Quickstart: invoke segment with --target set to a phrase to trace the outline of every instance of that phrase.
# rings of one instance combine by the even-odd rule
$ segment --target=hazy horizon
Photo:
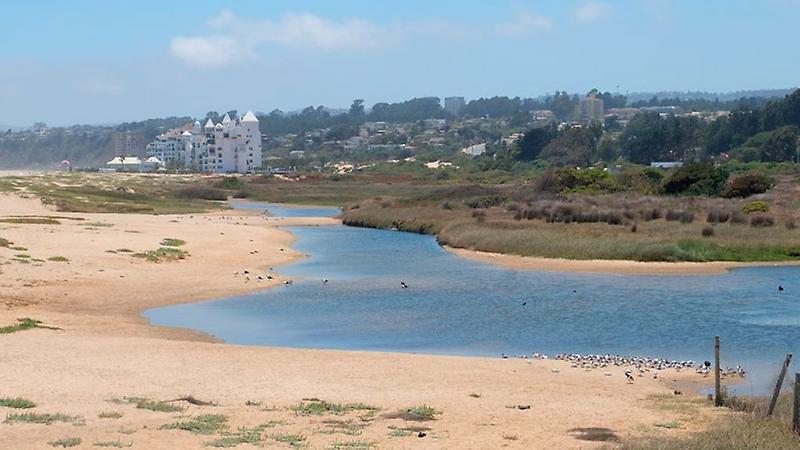
[[[367,105],[425,96],[475,98],[498,95],[537,97],[554,91],[585,92],[593,88],[615,92],[701,91],[720,92],[796,87],[800,61],[793,57],[792,31],[800,16],[800,3],[794,0],[689,2],[677,0],[563,1],[435,2],[409,1],[400,6],[356,0],[332,4],[318,1],[228,2],[201,0],[188,5],[147,1],[132,3],[89,1],[63,2],[53,0],[32,5],[17,3],[7,5],[0,20],[0,38],[14,44],[3,47],[0,63],[0,124],[21,127],[41,120],[51,125],[108,124],[167,116],[196,116],[210,110],[296,110],[312,104],[345,109],[353,98],[364,98]]]

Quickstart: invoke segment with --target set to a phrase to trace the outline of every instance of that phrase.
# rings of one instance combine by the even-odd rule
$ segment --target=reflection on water
[[[533,353],[608,353],[711,361],[713,335],[721,335],[723,365],[746,364],[751,374],[740,392],[764,392],[787,352],[800,353],[800,267],[741,268],[724,275],[684,276],[632,276],[516,271],[458,258],[441,249],[432,237],[406,233],[339,226],[290,229],[298,238],[294,248],[311,257],[280,269],[280,273],[301,278],[292,285],[228,299],[154,309],[144,314],[155,324],[199,329],[232,343],[277,346],[352,349],[468,355],[488,355]],[[778,283],[787,289],[778,293]]]

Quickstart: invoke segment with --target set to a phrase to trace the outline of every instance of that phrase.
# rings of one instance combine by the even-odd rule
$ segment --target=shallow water
[[[490,356],[529,353],[605,353],[712,361],[713,335],[721,336],[723,366],[745,365],[751,374],[737,392],[762,394],[773,380],[786,352],[800,352],[800,267],[741,268],[722,275],[682,276],[633,276],[517,271],[459,258],[443,250],[432,237],[406,233],[339,226],[290,228],[298,239],[293,247],[311,257],[279,269],[280,273],[301,278],[292,285],[221,300],[153,309],[144,313],[154,324],[198,329],[232,343],[258,345]],[[779,283],[787,290],[778,293]]]
[[[271,217],[334,217],[340,214],[340,209],[335,207],[310,206],[290,205],[250,202],[235,201],[230,203],[230,206],[235,209],[248,210],[267,211]]]

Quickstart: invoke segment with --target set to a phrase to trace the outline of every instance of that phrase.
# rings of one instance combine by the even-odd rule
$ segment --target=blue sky
[[[0,124],[27,125],[40,119],[54,125],[78,123],[109,123],[172,115],[203,115],[207,110],[292,110],[311,105],[347,107],[353,98],[364,98],[367,104],[425,96],[538,96],[558,89],[582,93],[594,87],[612,91],[703,90],[712,91],[794,87],[800,84],[800,0],[535,0],[279,1],[149,1],[42,0],[34,2],[7,2],[0,19]]]

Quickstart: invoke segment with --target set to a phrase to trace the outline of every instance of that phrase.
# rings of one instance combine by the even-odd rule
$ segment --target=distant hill
[[[660,99],[671,98],[677,98],[685,100],[692,100],[699,99],[712,101],[717,100],[723,102],[752,97],[766,98],[783,97],[793,92],[797,88],[788,88],[784,89],[774,89],[748,90],[728,92],[677,91],[643,92],[628,93],[627,98],[629,103],[641,101],[647,101],[655,97]]]
[[[102,166],[116,155],[113,137],[115,133],[129,133],[133,149],[131,153],[137,156],[143,156],[146,144],[157,135],[165,130],[182,126],[195,119],[188,117],[172,117],[163,119],[152,119],[139,122],[131,122],[113,126],[78,125],[68,127],[53,127],[42,133],[25,130],[8,133],[8,128],[0,133],[0,169],[55,169],[62,160],[69,160],[74,167]]]

